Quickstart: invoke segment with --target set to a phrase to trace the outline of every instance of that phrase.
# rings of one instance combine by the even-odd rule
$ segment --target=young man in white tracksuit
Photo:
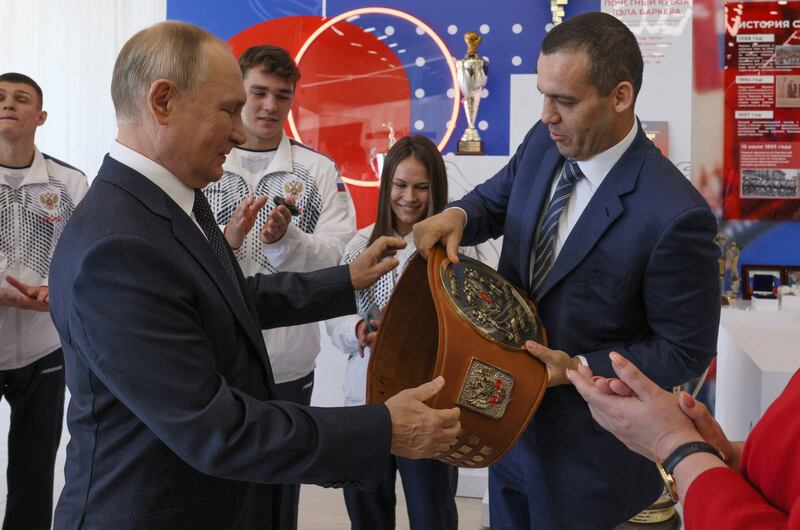
[[[295,86],[300,74],[290,55],[281,48],[266,45],[251,47],[239,59],[248,98],[241,114],[248,141],[230,152],[223,167],[225,172],[221,179],[204,190],[218,223],[222,226],[245,275],[283,271],[304,272],[337,265],[341,259],[345,244],[355,235],[355,209],[336,166],[331,159],[291,139],[283,133],[283,127],[292,106]],[[263,334],[276,384],[271,398],[309,405],[313,388],[315,361],[320,349],[319,324],[312,324],[267,330]],[[278,489],[281,495],[279,520],[273,522],[273,528],[296,530],[299,485],[285,485]],[[255,217],[254,229],[250,231],[238,221],[244,215]],[[289,205],[275,205],[275,198],[285,200]]]
[[[49,528],[51,524],[53,491],[54,463],[61,435],[65,387],[63,357],[58,336],[48,311],[48,276],[52,254],[59,236],[78,202],[88,190],[87,179],[82,172],[40,152],[34,144],[36,129],[45,122],[47,115],[42,109],[42,92],[38,84],[28,76],[16,73],[0,74],[0,397],[5,398],[12,409],[8,438],[8,491],[3,528]]]

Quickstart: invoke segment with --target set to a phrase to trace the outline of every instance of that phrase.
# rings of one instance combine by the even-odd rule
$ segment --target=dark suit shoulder
[[[677,211],[683,211],[695,208],[708,208],[707,202],[703,198],[686,175],[685,175],[648,140],[646,140],[647,144],[644,148],[645,156],[640,176],[639,183],[648,193],[655,197],[659,197],[656,203]]]

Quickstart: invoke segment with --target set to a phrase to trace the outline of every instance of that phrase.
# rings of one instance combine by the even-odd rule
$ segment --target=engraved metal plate
[[[458,402],[459,405],[494,419],[501,419],[511,398],[511,394],[514,384],[514,379],[512,375],[494,366],[480,360],[473,358],[468,369],[466,378],[462,387]]]
[[[456,309],[458,314],[468,322],[485,338],[514,350],[522,350],[525,340],[543,341],[542,323],[535,308],[506,280],[495,271],[481,262],[459,255],[460,263],[443,265],[440,271],[440,278],[450,301]]]

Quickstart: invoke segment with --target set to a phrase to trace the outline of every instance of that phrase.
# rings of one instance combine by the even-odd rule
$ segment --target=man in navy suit
[[[260,328],[290,325],[355,312],[353,288],[363,289],[397,264],[385,256],[403,243],[387,238],[368,249],[362,262],[306,274],[283,273],[244,279],[200,189],[221,176],[226,153],[245,140],[240,112],[246,100],[240,71],[226,44],[196,25],[168,21],[140,31],[123,46],[114,69],[111,88],[120,132],[89,192],[66,227],[53,258],[50,281],[51,311],[63,345],[70,394],[68,424],[71,436],[65,469],[66,483],[56,510],[55,528],[249,529],[274,527],[277,519],[269,484],[304,482],[333,486],[374,484],[381,478],[374,462],[383,460],[388,451],[415,458],[430,457],[448,448],[460,427],[457,410],[433,410],[421,403],[444,385],[440,378],[379,405],[342,409],[322,409],[269,400],[274,383]]]
[[[572,18],[551,30],[543,42],[538,60],[538,88],[545,98],[542,114],[506,167],[440,214],[414,226],[418,249],[427,249],[441,240],[454,260],[458,244],[471,245],[504,235],[499,271],[535,299],[547,331],[549,346],[528,342],[527,349],[547,364],[550,388],[528,429],[505,458],[489,471],[491,529],[612,529],[656,500],[663,488],[655,465],[630,451],[593,421],[587,406],[566,378],[566,370],[585,362],[597,376],[613,377],[608,354],[614,349],[637,364],[645,374],[667,389],[702,374],[715,352],[719,314],[715,217],[690,183],[645,136],[634,113],[634,103],[642,82],[643,60],[635,37],[622,22],[605,13],[588,13]]]

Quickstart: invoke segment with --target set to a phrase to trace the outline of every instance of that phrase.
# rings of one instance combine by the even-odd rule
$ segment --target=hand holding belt
[[[439,375],[445,376],[445,386],[427,405],[436,408],[460,407],[462,428],[458,442],[441,461],[463,467],[485,467],[495,462],[509,450],[528,425],[544,394],[547,383],[546,369],[543,363],[529,355],[522,345],[527,339],[547,344],[546,335],[535,308],[515,287],[486,265],[461,255],[459,264],[451,263],[442,247],[431,249],[427,262],[420,254],[411,258],[386,307],[368,368],[367,402],[382,402],[404,389],[415,387]]]

